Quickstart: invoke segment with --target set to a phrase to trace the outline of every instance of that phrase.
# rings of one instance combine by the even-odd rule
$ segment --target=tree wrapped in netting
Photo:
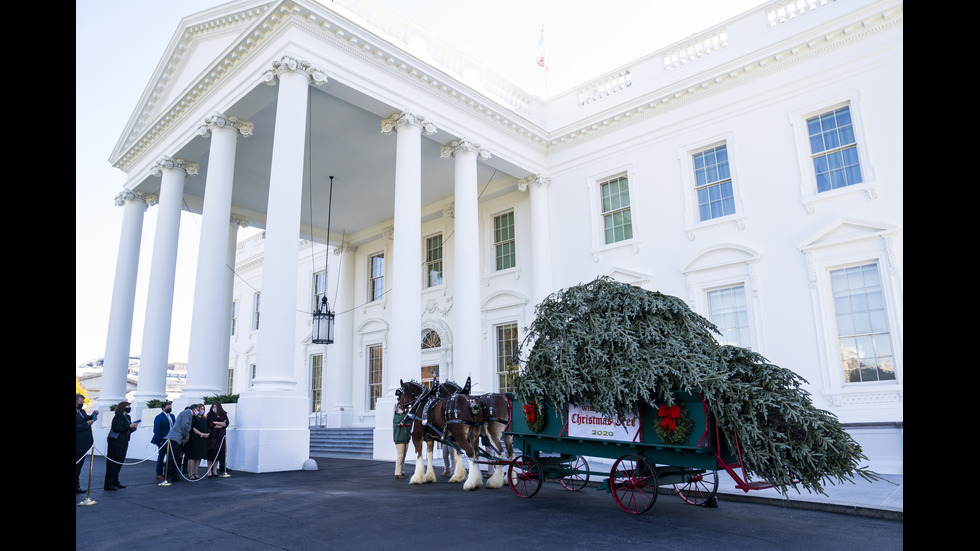
[[[738,437],[745,469],[782,487],[797,486],[823,493],[823,480],[852,480],[855,475],[872,481],[881,477],[858,464],[867,458],[857,443],[844,431],[834,414],[815,408],[802,385],[807,382],[792,371],[769,363],[763,356],[744,348],[719,345],[713,335],[719,331],[712,323],[691,310],[682,299],[601,277],[591,282],[558,291],[536,306],[535,317],[520,345],[521,369],[514,382],[515,395],[523,402],[547,402],[564,416],[564,404],[587,404],[608,418],[634,411],[639,404],[673,404],[675,390],[700,394],[718,421],[722,438]]]

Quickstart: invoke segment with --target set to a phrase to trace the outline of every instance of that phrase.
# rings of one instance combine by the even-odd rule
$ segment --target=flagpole
[[[547,99],[548,95],[547,76],[548,70],[545,60],[544,41],[544,27],[542,24],[541,30],[541,34],[538,45],[538,58],[537,62],[538,66],[544,69],[544,98]]]

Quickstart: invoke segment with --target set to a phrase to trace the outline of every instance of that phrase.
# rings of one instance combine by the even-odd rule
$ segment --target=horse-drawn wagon
[[[513,438],[514,449],[521,454],[509,462],[507,480],[514,493],[525,498],[535,496],[545,479],[557,479],[564,488],[575,491],[584,488],[593,476],[606,477],[598,488],[611,493],[615,502],[626,512],[636,514],[646,512],[655,503],[661,488],[668,488],[689,504],[713,506],[718,487],[718,470],[724,470],[735,479],[736,487],[745,491],[773,487],[765,483],[751,483],[740,462],[736,438],[722,435],[700,396],[689,393],[674,393],[675,404],[656,407],[641,403],[638,410],[621,418],[610,419],[584,406],[567,404],[563,415],[544,404],[514,402],[512,425],[504,434]],[[613,460],[613,466],[609,472],[590,470],[587,457]]]

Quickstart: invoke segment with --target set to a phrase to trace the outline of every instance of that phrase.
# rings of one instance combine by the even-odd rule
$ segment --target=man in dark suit
[[[173,404],[169,401],[164,401],[162,405],[162,411],[155,417],[154,421],[153,436],[150,442],[159,448],[156,466],[156,479],[160,480],[164,479],[163,470],[164,463],[167,455],[167,436],[174,425],[175,417],[171,412]]]
[[[84,409],[84,404],[85,396],[81,394],[76,394],[76,493],[86,493],[81,489],[79,480],[81,471],[83,467],[85,455],[89,452],[94,442],[93,433],[91,427],[98,415],[98,411],[93,412],[91,416],[87,415]]]

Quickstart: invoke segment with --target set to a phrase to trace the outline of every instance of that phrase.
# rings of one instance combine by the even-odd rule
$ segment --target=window
[[[857,383],[896,380],[895,365],[882,289],[877,262],[843,269],[831,270],[830,276],[840,349],[844,371],[844,382]]]
[[[256,376],[256,368],[257,370],[256,364],[252,363],[249,367],[249,384],[250,388],[254,383],[254,380]]]
[[[324,297],[326,293],[326,271],[321,271],[313,274],[313,282],[312,297],[313,303],[311,311],[316,311],[322,297]]]
[[[727,145],[725,144],[693,154],[695,180],[699,217],[701,222],[735,213],[735,204],[728,157]]]
[[[322,373],[323,362],[323,358],[322,354],[310,355],[310,398],[311,412],[320,412],[321,408],[323,372]]]
[[[384,294],[384,255],[381,253],[370,257],[370,268],[371,272],[369,286],[369,300],[373,301],[381,299]]]
[[[227,387],[228,389],[227,391],[228,395],[233,394],[234,372],[234,368],[230,367],[228,371]]]
[[[383,362],[381,345],[373,345],[368,348],[368,384],[369,410],[375,410],[377,401],[382,395],[382,370]]]
[[[518,347],[518,328],[517,323],[510,323],[496,326],[496,371],[498,382],[498,392],[509,392],[513,390],[513,381],[518,372],[518,368],[515,355]]]
[[[236,300],[234,300],[232,305],[231,322],[231,335],[234,336],[236,335],[237,331],[239,312],[239,302]]]
[[[751,348],[749,322],[744,285],[731,287],[709,291],[707,295],[710,321],[718,327],[721,336],[718,340],[720,344]]]
[[[430,349],[437,348],[441,347],[441,339],[439,335],[436,331],[431,330],[427,330],[424,334],[422,339],[421,348],[424,350]]]
[[[256,292],[254,295],[253,308],[253,319],[252,330],[259,330],[259,322],[260,300],[260,292]]]
[[[514,212],[509,212],[495,216],[493,220],[494,230],[494,243],[496,272],[515,267],[516,263]]]
[[[630,239],[633,237],[628,184],[628,178],[624,175],[600,183],[601,207],[605,240],[605,244],[610,244]]]
[[[426,239],[426,286],[431,287],[443,284],[443,240],[441,234]]]
[[[818,193],[823,192],[863,182],[859,160],[855,135],[849,105],[808,119],[806,123]]]

